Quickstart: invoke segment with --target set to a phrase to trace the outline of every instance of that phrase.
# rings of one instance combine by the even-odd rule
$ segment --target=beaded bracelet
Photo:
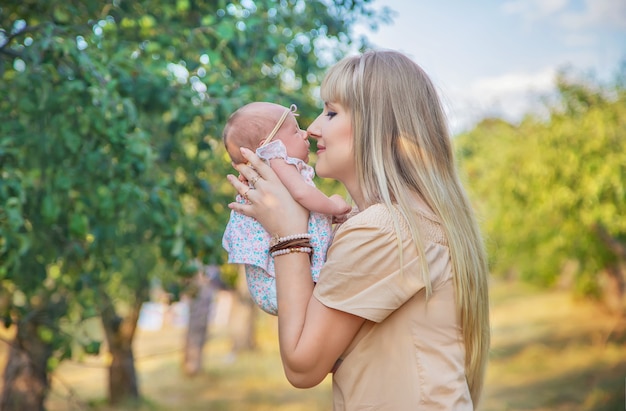
[[[272,238],[270,242],[270,247],[272,247],[284,242],[300,239],[311,239],[312,235],[309,233],[303,233],[301,234],[295,234],[282,237],[275,235]]]
[[[270,253],[284,249],[303,247],[312,247],[311,241],[308,239],[296,239],[294,240],[290,240],[278,243],[270,247],[269,250]]]
[[[292,248],[287,248],[272,252],[271,255],[273,257],[284,255],[296,252],[311,254],[313,250],[309,247],[296,247]]]

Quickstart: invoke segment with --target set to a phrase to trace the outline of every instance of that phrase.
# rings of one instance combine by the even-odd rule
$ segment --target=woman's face
[[[315,168],[318,175],[325,178],[332,178],[340,181],[348,188],[355,181],[355,165],[353,153],[353,138],[351,117],[350,112],[338,103],[325,102],[323,111],[306,130],[310,137],[317,139],[317,160]]]

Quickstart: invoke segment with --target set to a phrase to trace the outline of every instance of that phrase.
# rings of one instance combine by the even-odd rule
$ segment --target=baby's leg
[[[271,276],[263,269],[257,266],[251,265],[246,265],[245,268],[247,284],[251,295],[255,303],[264,311],[273,315],[277,315],[277,303],[275,278]]]

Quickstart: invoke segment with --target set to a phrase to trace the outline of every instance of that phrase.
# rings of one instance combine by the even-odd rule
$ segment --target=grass
[[[136,363],[143,400],[139,407],[126,406],[110,407],[106,405],[106,356],[88,359],[83,363],[69,362],[62,365],[53,379],[52,393],[47,403],[47,411],[75,411],[92,410],[105,411],[138,409],[144,411],[256,410],[261,411],[280,410],[299,411],[326,410],[331,409],[330,379],[312,390],[300,390],[290,386],[283,374],[276,342],[276,325],[274,316],[259,316],[259,349],[253,352],[244,352],[235,356],[230,349],[230,341],[227,328],[214,329],[205,350],[205,367],[201,374],[193,378],[185,378],[181,372],[182,348],[185,330],[170,326],[158,331],[140,331],[135,341]]]
[[[559,291],[539,291],[517,284],[500,284],[492,290],[492,339],[493,343],[482,411],[525,410],[544,411],[551,410],[610,411],[625,410],[626,348],[624,341],[624,319],[607,313],[602,307],[587,301],[575,301],[569,294]]]
[[[492,289],[492,350],[481,411],[546,410],[614,411],[625,409],[626,355],[625,321],[604,311],[601,307],[590,302],[573,300],[567,293],[559,291],[539,291],[516,283],[496,284]],[[331,409],[331,382],[329,377],[315,389],[301,390],[291,387],[284,378],[277,346],[275,317],[259,315],[258,351],[232,355],[227,327],[214,327],[205,350],[204,372],[194,378],[185,378],[180,371],[181,352],[184,330],[170,326],[158,331],[140,331],[135,342],[135,348],[142,400],[137,410],[144,411],[250,410],[255,411],[318,411]],[[108,407],[106,403],[106,354],[76,362],[64,362],[52,379],[52,390],[47,402],[47,411],[119,411],[133,408],[129,406]],[[0,367],[4,362],[5,348],[0,347]]]

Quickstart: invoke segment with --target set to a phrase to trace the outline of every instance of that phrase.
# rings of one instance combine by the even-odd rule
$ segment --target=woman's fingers
[[[243,156],[250,163],[246,164],[241,164],[236,167],[239,172],[249,181],[255,180],[255,182],[262,180],[270,180],[274,178],[275,174],[271,168],[252,151],[243,147],[240,149]]]
[[[243,195],[250,188],[247,183],[248,182],[243,182],[238,178],[233,175],[228,174],[227,178],[230,183],[240,195]]]
[[[250,202],[248,195],[253,189],[246,183],[241,182],[238,178],[233,175],[227,175],[227,179],[240,195],[246,199],[246,203],[244,204],[235,201],[228,204],[229,208],[242,214],[253,217],[253,209]]]
[[[248,164],[239,164],[235,166],[238,172],[243,175],[246,181],[242,182],[232,175],[227,176],[228,180],[242,197],[246,200],[246,203],[234,202],[228,205],[230,209],[254,218],[261,223],[266,230],[271,233],[284,233],[289,234],[301,232],[306,232],[309,212],[292,198],[292,196],[272,169],[252,151],[242,148],[241,151]]]

